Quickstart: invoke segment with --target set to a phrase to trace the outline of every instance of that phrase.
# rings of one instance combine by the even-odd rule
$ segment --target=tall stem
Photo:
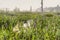
[[[43,14],[43,0],[41,0],[41,11]]]

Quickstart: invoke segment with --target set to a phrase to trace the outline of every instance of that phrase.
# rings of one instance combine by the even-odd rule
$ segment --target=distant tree
[[[20,9],[16,7],[14,10],[14,12],[20,12]]]
[[[30,12],[32,12],[32,6],[30,6]]]

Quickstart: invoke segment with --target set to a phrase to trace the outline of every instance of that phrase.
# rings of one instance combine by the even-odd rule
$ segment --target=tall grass
[[[60,39],[60,34],[59,36],[60,30],[59,32],[60,28],[59,30],[60,26],[60,16],[51,14],[44,14],[43,16],[38,13],[34,13],[36,14],[30,12],[26,12],[24,13],[23,11],[22,13],[18,14],[20,13],[17,13],[13,15],[14,14],[9,15],[3,14],[5,13],[1,14],[0,15],[0,40],[60,40],[59,37]],[[23,26],[23,22],[29,20],[32,19],[33,21],[33,25],[32,23],[31,27],[24,28]],[[19,30],[14,32],[13,29],[17,24],[18,22],[18,28]],[[35,25],[34,26],[34,24],[35,24]]]

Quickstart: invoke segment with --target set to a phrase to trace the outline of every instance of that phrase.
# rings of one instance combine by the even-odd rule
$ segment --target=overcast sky
[[[41,0],[0,0],[0,9],[3,8],[7,8],[12,9],[16,8],[16,7],[21,9],[22,10],[29,10],[29,9],[31,5],[33,9],[36,9],[40,7],[41,6],[40,2],[41,4]],[[60,0],[44,0],[44,7],[54,7],[58,5],[59,4],[60,6]]]

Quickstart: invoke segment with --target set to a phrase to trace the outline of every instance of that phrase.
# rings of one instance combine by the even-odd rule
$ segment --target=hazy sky
[[[0,0],[0,9],[3,8],[7,8],[12,9],[16,8],[16,7],[21,9],[22,10],[29,10],[29,9],[31,5],[33,9],[36,9],[40,7],[41,6],[40,2],[41,4],[41,0]],[[60,0],[44,0],[44,7],[53,7],[57,5],[58,3],[60,6]]]

